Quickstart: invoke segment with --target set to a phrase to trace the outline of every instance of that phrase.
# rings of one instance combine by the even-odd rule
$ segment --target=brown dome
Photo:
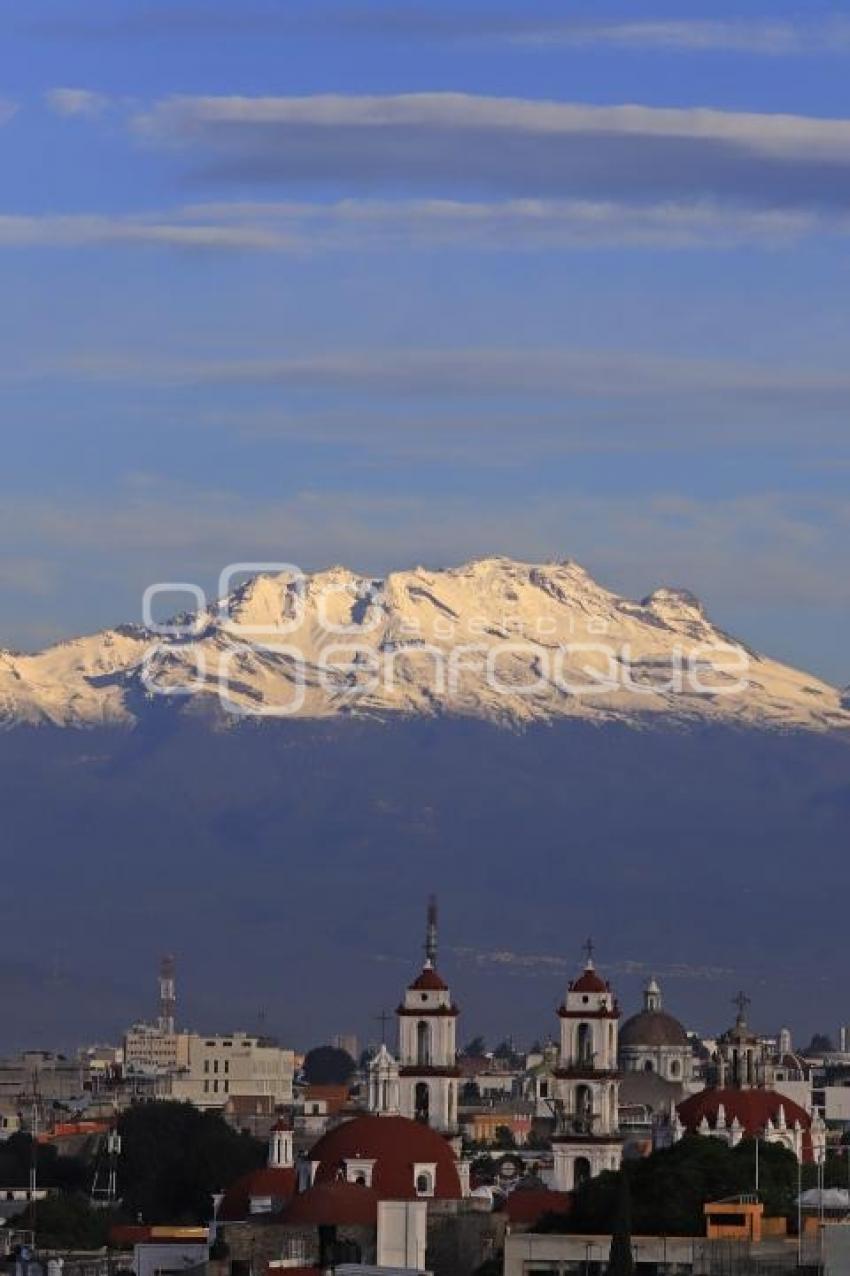
[[[686,1047],[689,1043],[684,1027],[676,1018],[662,1010],[644,1010],[626,1020],[620,1031],[619,1038],[620,1047]]]

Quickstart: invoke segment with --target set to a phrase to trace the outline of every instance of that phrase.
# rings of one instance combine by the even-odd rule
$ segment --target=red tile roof
[[[375,1161],[372,1171],[372,1186],[380,1199],[416,1199],[413,1163],[436,1163],[435,1199],[454,1200],[462,1196],[455,1156],[447,1140],[426,1125],[400,1116],[370,1116],[366,1115],[340,1124],[321,1137],[310,1152],[310,1160],[319,1162],[315,1177],[316,1184],[336,1181],[345,1160],[355,1158],[371,1159]]]
[[[244,1220],[250,1216],[250,1202],[252,1198],[268,1197],[279,1203],[279,1210],[295,1192],[296,1180],[296,1170],[291,1167],[264,1167],[243,1176],[227,1189],[219,1207],[218,1218],[223,1222]]]
[[[592,967],[587,967],[582,974],[575,980],[570,983],[570,992],[590,992],[603,993],[609,990],[608,985]]]
[[[323,1182],[294,1197],[286,1210],[282,1221],[288,1225],[299,1225],[376,1226],[379,1195],[375,1190],[360,1184],[345,1182]]]
[[[534,1225],[545,1215],[550,1213],[561,1214],[569,1213],[572,1207],[573,1198],[571,1193],[544,1189],[520,1188],[510,1193],[505,1204],[505,1210],[512,1225]]]
[[[415,980],[409,986],[410,990],[423,991],[448,991],[447,986],[436,970],[429,966],[425,966]]]
[[[769,1119],[778,1126],[780,1108],[784,1108],[785,1122],[792,1129],[798,1120],[803,1131],[809,1132],[812,1119],[803,1108],[787,1097],[773,1090],[765,1089],[710,1088],[694,1094],[679,1104],[677,1110],[682,1124],[690,1131],[696,1132],[704,1116],[713,1130],[716,1126],[719,1106],[723,1104],[727,1126],[736,1118],[748,1135],[755,1136],[764,1130]],[[807,1136],[804,1141],[804,1155],[806,1160],[811,1159],[811,1139]]]

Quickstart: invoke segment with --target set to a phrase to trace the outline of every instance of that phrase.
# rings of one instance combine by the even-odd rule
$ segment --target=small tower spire
[[[436,967],[437,947],[437,903],[435,895],[431,895],[428,902],[426,935],[425,946],[426,964],[432,968]]]

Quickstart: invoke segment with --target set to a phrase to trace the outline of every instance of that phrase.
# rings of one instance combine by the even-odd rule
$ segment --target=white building
[[[188,1033],[188,1059],[186,1065],[171,1077],[170,1098],[191,1102],[201,1108],[223,1107],[230,1096],[252,1097],[269,1096],[275,1106],[291,1104],[294,1069],[294,1051],[281,1048],[265,1039],[243,1033],[225,1035],[204,1036]]]
[[[458,1089],[460,1072],[456,1060],[456,1024],[459,1013],[448,987],[436,970],[436,906],[432,900],[429,906],[425,965],[406,991],[403,1002],[397,1010],[399,1022],[399,1098],[401,1115],[427,1124],[444,1133],[454,1133],[457,1128]]]
[[[554,1173],[553,1187],[560,1191],[571,1191],[583,1181],[604,1171],[619,1169],[622,1157],[622,1138],[618,1127],[619,1075],[617,1070],[619,1009],[609,984],[596,971],[590,954],[582,974],[569,985],[564,1003],[558,1012],[561,1020],[560,1056],[556,1074],[556,1125],[553,1137]]]
[[[124,1040],[124,1065],[128,1075],[137,1072],[168,1072],[187,1067],[189,1062],[190,1034],[162,1028],[159,1024],[139,1023],[134,1024],[127,1030]]]

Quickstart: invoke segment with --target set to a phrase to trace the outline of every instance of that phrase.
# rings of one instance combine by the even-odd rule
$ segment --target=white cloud
[[[532,17],[527,22],[504,34],[514,42],[533,45],[589,46],[608,45],[623,48],[706,52],[713,51],[779,56],[810,52],[846,51],[850,46],[850,23],[840,18],[812,22],[694,19],[657,21],[607,22],[555,21],[535,25]]]
[[[376,251],[438,247],[490,250],[543,251],[550,249],[591,247],[722,248],[742,244],[773,248],[813,234],[848,234],[850,217],[795,210],[734,209],[707,202],[639,205],[613,201],[520,199],[489,202],[449,200],[344,200],[333,203],[244,202],[201,204],[150,214],[0,215],[0,246],[72,247],[138,245],[273,252]]]
[[[48,106],[55,114],[67,117],[79,116],[92,117],[101,114],[109,104],[108,97],[98,92],[81,88],[57,87],[48,91],[44,96]]]
[[[850,161],[850,119],[725,111],[709,108],[665,108],[636,105],[601,106],[554,101],[476,96],[464,93],[441,92],[384,95],[325,94],[300,97],[176,96],[162,100],[135,121],[138,129],[160,139],[203,137],[213,141],[218,130],[225,141],[243,130],[280,126],[312,129],[369,130],[437,128],[463,132],[487,132],[551,137],[596,136],[647,137],[729,143],[759,156]]]
[[[454,198],[459,194],[517,196],[641,204],[717,202],[733,207],[792,210],[817,207],[850,208],[850,119],[718,110],[710,107],[666,108],[632,104],[604,106],[581,103],[479,96],[450,92],[379,95],[328,94],[305,97],[193,96],[166,98],[131,120],[135,130],[147,143],[186,151],[194,165],[193,180],[240,183],[335,183],[353,192],[403,186]]]
[[[0,98],[0,126],[4,125],[12,119],[18,110],[17,104],[8,99]]]

